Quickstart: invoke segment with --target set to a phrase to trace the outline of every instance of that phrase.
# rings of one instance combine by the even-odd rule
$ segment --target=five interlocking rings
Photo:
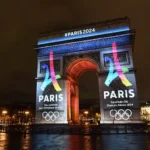
[[[124,119],[122,120],[127,120],[131,117],[132,113],[133,112],[129,109],[124,110],[122,109],[117,110],[113,109],[111,110],[110,111],[110,116],[115,118],[115,120],[119,120]]]
[[[51,121],[49,120],[54,121],[59,117],[59,112],[56,111],[54,112],[51,111],[49,112],[44,111],[42,114],[42,117],[47,121]]]

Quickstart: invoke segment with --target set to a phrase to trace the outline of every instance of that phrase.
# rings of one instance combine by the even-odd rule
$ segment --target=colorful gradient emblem
[[[127,68],[121,68],[120,62],[119,62],[117,50],[116,45],[116,43],[113,43],[112,46],[112,50],[113,54],[114,64],[113,64],[112,58],[111,58],[107,56],[103,59],[105,59],[105,61],[109,61],[110,66],[109,67],[109,72],[106,80],[105,83],[106,86],[109,86],[115,78],[119,76],[119,77],[124,85],[126,86],[130,86],[132,85],[128,80],[124,74],[125,73],[129,72],[129,69]],[[115,65],[116,72],[114,72],[114,65]]]
[[[62,90],[59,85],[57,81],[57,79],[59,79],[62,77],[59,75],[55,75],[54,67],[53,58],[53,52],[50,52],[49,58],[50,62],[50,71],[48,65],[47,64],[43,64],[42,67],[44,69],[46,69],[46,72],[44,80],[41,87],[41,90],[44,91],[47,86],[52,83],[56,91],[61,91]],[[51,77],[51,78],[48,77],[52,76]]]

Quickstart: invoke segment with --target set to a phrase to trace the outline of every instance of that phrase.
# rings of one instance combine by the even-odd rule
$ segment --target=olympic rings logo
[[[132,111],[129,109],[124,110],[122,109],[117,110],[113,109],[111,110],[110,111],[110,116],[114,118],[116,119],[114,120],[119,120],[123,119],[124,120],[128,120],[132,115]]]
[[[59,117],[59,112],[56,111],[54,112],[51,111],[49,112],[44,111],[42,114],[42,117],[47,121],[51,121],[49,120],[54,121]]]

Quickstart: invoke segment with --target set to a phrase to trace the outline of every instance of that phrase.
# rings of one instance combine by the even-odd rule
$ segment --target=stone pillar
[[[75,119],[75,122],[78,123],[79,123],[79,90],[77,85],[75,85],[75,106],[74,104],[75,109],[74,107],[75,113],[75,117],[74,115]]]
[[[103,104],[103,100],[102,95],[103,91],[102,84],[103,86],[103,81],[101,81],[101,77],[99,73],[98,75],[98,79],[99,85],[98,83],[99,89],[99,93],[100,107],[100,113],[101,117],[100,122],[103,122],[104,120],[104,113]]]
[[[71,123],[71,96],[70,87],[71,85],[69,80],[67,80],[67,117],[68,123]]]
[[[71,95],[71,117],[73,124],[75,121],[75,96],[73,95]]]
[[[72,121],[76,123],[79,123],[79,97],[78,86],[74,85],[75,93],[75,94],[71,96],[71,113]]]

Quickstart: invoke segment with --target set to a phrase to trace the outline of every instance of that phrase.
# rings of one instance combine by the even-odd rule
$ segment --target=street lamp
[[[8,113],[7,110],[3,110],[2,113],[4,115],[6,115]]]
[[[89,112],[88,111],[84,111],[84,114],[86,115],[86,119],[87,121],[87,116]]]
[[[16,123],[15,118],[16,120],[16,115],[15,113],[12,117],[12,122],[10,123],[15,124]]]
[[[3,116],[4,114],[4,120],[6,120],[6,114],[8,113],[7,110],[3,110],[2,113]],[[5,123],[6,125],[6,122]]]
[[[26,125],[27,123],[27,114],[28,116],[30,112],[29,111],[25,111],[26,119]]]

